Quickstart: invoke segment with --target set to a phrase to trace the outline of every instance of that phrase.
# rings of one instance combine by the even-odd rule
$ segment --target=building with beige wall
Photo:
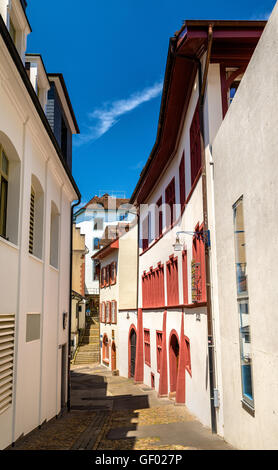
[[[72,230],[73,231],[72,252],[72,307],[71,330],[71,353],[73,355],[79,343],[80,335],[85,328],[86,303],[85,294],[85,257],[88,252],[88,250],[85,244],[85,235],[80,233],[81,229],[74,224]]]
[[[115,231],[115,227],[110,227],[112,233],[106,235],[105,239],[106,241],[105,246],[92,258],[100,260],[100,311],[99,315],[100,323],[101,362],[113,371],[117,371],[120,375],[128,377],[128,354],[129,356],[128,333],[131,325],[137,322],[137,280],[138,246],[138,238],[137,225],[133,224],[129,225],[126,224],[124,229]]]
[[[277,59],[278,41],[278,6],[276,5],[241,82],[236,95],[212,145],[212,155],[213,161],[216,245],[213,245],[217,262],[216,278],[212,281],[218,284],[219,315],[221,344],[221,367],[223,387],[222,403],[224,420],[224,438],[239,449],[278,449],[278,371],[277,340],[278,335],[277,302],[278,259],[277,242],[278,227],[277,220],[278,174],[277,159],[278,137],[278,97],[277,93],[278,73]]]

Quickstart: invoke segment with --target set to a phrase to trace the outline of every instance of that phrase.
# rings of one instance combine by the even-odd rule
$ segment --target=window
[[[205,247],[204,242],[201,237],[196,235],[193,239],[192,250],[191,274],[192,288],[192,303],[205,302],[206,300],[206,277],[205,254]],[[197,232],[202,233],[203,229],[199,227],[199,223],[194,230]]]
[[[11,19],[10,18],[9,30],[11,37],[15,45],[16,45],[16,29]]]
[[[163,230],[163,222],[162,203],[162,196],[157,202],[157,206],[156,225],[156,238],[160,238],[162,236]]]
[[[163,332],[161,331],[157,331],[156,334],[156,338],[157,356],[157,372],[160,372],[161,368],[162,352],[162,346]]]
[[[191,164],[191,185],[193,185],[196,179],[201,168],[201,138],[200,127],[199,108],[199,104],[198,102],[192,122],[190,130],[190,142]]]
[[[18,230],[20,199],[20,185],[21,169],[20,160],[13,145],[6,135],[0,131],[0,237],[4,238],[14,244],[18,244]]]
[[[167,261],[167,296],[168,306],[175,306],[179,305],[179,291],[178,270],[178,257],[174,258],[174,256],[173,255],[168,263]]]
[[[15,319],[14,315],[0,315],[0,328],[1,332],[0,339],[1,361],[1,370],[0,403],[0,414],[4,413],[12,404],[13,388],[13,374],[14,352],[15,323]]]
[[[92,260],[92,277],[93,281],[99,281],[100,271],[100,262],[97,260]]]
[[[7,234],[7,216],[8,194],[8,186],[9,166],[9,162],[5,153],[2,147],[0,145],[0,236],[6,238]]]
[[[107,335],[105,334],[103,338],[103,344],[102,348],[103,352],[103,361],[107,363],[109,363],[109,343]]]
[[[29,232],[29,253],[41,259],[42,257],[43,229],[44,211],[44,196],[42,188],[38,179],[32,174],[31,184],[30,201],[30,209]],[[52,225],[52,218],[51,221],[51,230],[53,230],[53,237],[54,235],[53,243],[57,242],[55,230],[57,226]],[[58,242],[53,253],[53,262],[58,261],[58,257],[56,249],[58,250]],[[53,214],[51,209],[51,218]]]
[[[105,317],[106,307],[105,302],[103,302],[101,303],[100,316],[100,321],[101,323],[105,323]]]
[[[183,301],[186,306],[188,303],[188,270],[187,255],[187,251],[183,251],[182,256],[182,263],[183,281]]]
[[[106,301],[105,314],[105,322],[106,324],[110,324],[111,322],[111,303],[109,300],[107,303]]]
[[[250,326],[249,303],[247,270],[246,247],[244,221],[243,206],[243,197],[233,206],[234,224],[235,252],[236,268],[237,300],[238,305],[239,323],[240,351],[242,387],[243,401],[245,402],[253,408],[254,406],[252,371],[252,362],[251,343]]]
[[[147,248],[148,250],[149,242],[149,216],[147,216],[144,220],[142,224],[142,248],[144,252]]]
[[[119,221],[123,221],[128,219],[128,213],[124,213],[126,214],[120,214],[119,217]]]
[[[97,230],[103,230],[104,222],[103,218],[95,218],[94,221],[94,228],[92,229]]]
[[[144,329],[144,342],[145,360],[145,364],[148,364],[146,365],[151,366],[150,348],[150,330],[146,329]]]
[[[51,207],[51,222],[50,243],[50,263],[52,267],[58,268],[59,262],[58,258],[59,256],[59,226],[60,216],[57,207],[53,201],[52,200]]]
[[[165,305],[164,275],[164,268],[160,263],[156,269],[151,268],[149,273],[144,273],[142,277],[142,296],[143,308],[158,307],[164,307]]]
[[[93,243],[93,250],[99,250],[100,246],[100,239],[98,238],[94,238]]]
[[[167,206],[166,209],[166,223],[167,227],[171,227],[173,225],[175,218],[175,178],[173,178],[171,182],[166,189],[165,194],[165,201]]]
[[[117,281],[117,264],[116,262],[112,262],[110,266],[110,285],[115,285]]]
[[[185,178],[185,161],[184,152],[179,167],[179,175],[180,195],[180,199],[181,211],[183,211],[185,205],[186,197]]]
[[[112,301],[111,304],[111,323],[113,324],[117,324],[117,303],[116,301]]]

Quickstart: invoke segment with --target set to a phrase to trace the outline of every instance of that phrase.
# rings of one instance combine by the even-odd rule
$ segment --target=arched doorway
[[[129,377],[134,377],[135,373],[136,350],[136,348],[137,336],[135,328],[131,328],[130,330],[129,339]]]
[[[111,370],[114,371],[116,370],[116,349],[115,342],[112,343],[111,352]]]
[[[177,380],[179,361],[179,345],[178,334],[174,331],[172,331],[170,335],[169,346],[169,355],[170,377],[170,392],[172,393],[176,392],[177,384]]]

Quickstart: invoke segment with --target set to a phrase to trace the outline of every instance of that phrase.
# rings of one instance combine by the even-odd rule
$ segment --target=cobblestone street
[[[16,444],[13,450],[68,450],[72,449],[85,450],[207,450],[214,449],[219,450],[232,449],[221,439],[211,434],[210,430],[205,428],[192,416],[188,412],[185,407],[175,406],[173,402],[167,399],[159,399],[153,390],[143,385],[134,385],[132,380],[120,377],[112,376],[110,371],[101,366],[73,366],[72,371],[72,413],[65,412],[61,418],[54,419],[21,439]]]

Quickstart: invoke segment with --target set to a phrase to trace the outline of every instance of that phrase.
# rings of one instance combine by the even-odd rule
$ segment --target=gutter
[[[75,204],[73,204],[71,208],[70,231],[70,269],[69,292],[69,314],[68,337],[68,387],[67,406],[68,412],[70,412],[71,406],[71,378],[70,374],[71,358],[71,331],[72,309],[72,277],[73,279],[72,272],[72,264],[73,242],[73,222],[74,208],[81,203],[81,194],[78,200]]]
[[[205,142],[204,138],[205,134],[204,125],[204,104],[208,73],[212,48],[213,36],[213,24],[209,24],[208,31],[208,47],[204,75],[202,78],[202,67],[200,59],[199,62],[199,90],[200,98],[199,102],[200,116],[201,145],[202,161],[202,184],[203,206],[203,213],[204,231],[208,231],[208,211],[207,188],[206,163],[205,148]],[[212,431],[213,433],[217,433],[216,411],[214,404],[215,374],[214,340],[213,332],[212,317],[211,283],[210,268],[210,254],[209,247],[205,243],[205,255],[206,277],[207,312],[208,345],[209,374],[210,390],[211,425]]]

